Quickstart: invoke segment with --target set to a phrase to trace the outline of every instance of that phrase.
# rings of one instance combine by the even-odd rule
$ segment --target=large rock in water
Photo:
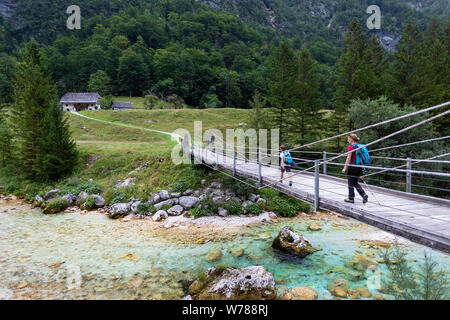
[[[240,269],[231,268],[223,269],[210,268],[206,272],[206,282],[198,297],[201,300],[266,300],[276,298],[276,286],[275,281],[271,273],[267,272],[262,266],[250,266]]]
[[[295,232],[289,227],[285,225],[280,232],[273,242],[272,247],[280,250],[283,252],[301,257],[301,259],[318,250],[313,248],[310,242],[304,238],[299,234]]]

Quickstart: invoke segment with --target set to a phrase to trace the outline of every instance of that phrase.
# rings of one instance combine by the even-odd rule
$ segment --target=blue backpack
[[[371,160],[369,152],[366,146],[362,144],[357,144],[353,145],[354,149],[357,149],[362,147],[363,148],[355,152],[356,154],[356,165],[361,165],[368,166],[371,164]]]
[[[286,152],[283,152],[284,157],[282,158],[284,158],[284,162],[287,164],[293,164],[294,162],[291,155],[289,151],[284,151]]]

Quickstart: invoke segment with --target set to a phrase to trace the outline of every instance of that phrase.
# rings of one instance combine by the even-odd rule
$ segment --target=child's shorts
[[[285,163],[285,169],[282,168],[284,167],[280,167],[280,169],[282,173],[287,172],[289,172],[290,174],[291,170],[291,165],[286,165]]]

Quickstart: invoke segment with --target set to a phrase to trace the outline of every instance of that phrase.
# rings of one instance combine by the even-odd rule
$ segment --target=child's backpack
[[[294,162],[291,155],[289,151],[284,151],[283,153],[284,157],[282,158],[284,158],[284,162],[287,164],[293,164]]]
[[[354,153],[356,153],[356,161],[355,165],[361,165],[368,166],[371,164],[371,160],[369,152],[366,146],[362,144],[357,144],[353,145],[354,148],[355,149],[362,148]]]

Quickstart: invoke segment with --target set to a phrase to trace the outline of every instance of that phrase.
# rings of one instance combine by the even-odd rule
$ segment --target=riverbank
[[[318,299],[332,299],[333,295],[328,290],[328,284],[337,278],[345,278],[351,287],[367,286],[369,275],[359,273],[347,266],[355,255],[362,255],[376,262],[380,278],[387,274],[380,255],[394,239],[392,235],[354,220],[330,213],[319,213],[288,218],[278,218],[269,222],[258,221],[253,217],[206,217],[184,221],[181,217],[169,217],[166,221],[156,222],[150,219],[111,220],[104,214],[94,211],[82,215],[80,211],[45,216],[40,209],[33,209],[23,201],[12,198],[0,200],[0,244],[3,255],[0,259],[0,294],[3,299],[181,299],[189,293],[189,285],[209,267],[242,267],[260,265],[273,274],[277,284],[278,298],[286,298],[286,292],[295,287],[307,286],[318,292]],[[271,247],[272,242],[280,230],[286,224],[306,237],[314,246],[323,249],[301,260],[280,256]],[[431,253],[440,267],[449,270],[448,256],[400,238],[401,243],[410,253],[408,258],[416,264],[420,262],[424,251]],[[218,250],[222,253],[214,262],[207,259],[209,252]],[[377,289],[371,287],[372,299],[381,294]],[[167,223],[173,223],[174,227],[166,228]]]

